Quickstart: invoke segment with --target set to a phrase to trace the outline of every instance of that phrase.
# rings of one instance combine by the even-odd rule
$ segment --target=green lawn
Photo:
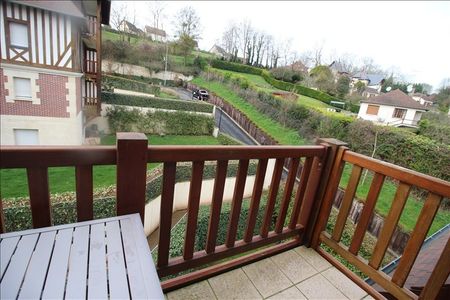
[[[217,82],[209,82],[197,76],[192,82],[207,89],[212,92],[216,93],[220,97],[227,100],[231,104],[245,114],[262,129],[283,144],[290,145],[302,145],[306,143],[306,140],[300,136],[296,130],[284,127],[279,122],[274,121],[258,111],[255,107],[236,94],[224,85]]]
[[[243,77],[256,86],[257,89],[266,92],[271,93],[279,91],[280,92],[285,92],[287,91],[280,90],[274,87],[265,80],[262,76],[251,74],[225,70],[214,68],[210,68],[213,70],[222,74],[228,73],[237,76]],[[297,102],[298,104],[317,109],[325,108],[330,108],[333,107],[325,103],[316,99],[302,95],[298,95]]]
[[[123,35],[116,33],[103,30],[102,30],[102,41],[110,40],[112,41],[121,40]],[[130,39],[130,41],[131,43],[135,43],[141,40],[135,37],[131,36]],[[125,36],[125,40],[128,41],[128,36]]]
[[[0,174],[1,198],[24,197],[28,197],[28,186],[26,178],[26,173],[25,169],[1,169]],[[48,174],[49,178],[49,185],[51,194],[71,191],[75,190],[75,167],[59,167],[57,168],[49,168]],[[148,136],[149,144],[154,145],[219,145],[219,140],[211,136]],[[94,166],[93,171],[94,188],[106,187],[115,184],[116,171],[116,167],[112,165],[110,166]],[[115,135],[111,135],[103,138],[102,145],[116,145]],[[151,169],[159,164],[149,164],[147,168]]]
[[[225,86],[217,82],[208,82],[201,78],[195,78],[193,82],[215,93],[243,112],[256,124],[271,135],[282,144],[293,145],[301,145],[307,143],[304,138],[300,137],[296,131],[284,127],[279,123],[272,120],[258,111],[251,105],[231,91]],[[412,231],[416,223],[417,218],[424,204],[414,197],[410,196],[406,204],[398,225],[408,231]],[[382,215],[387,216],[393,199],[396,193],[397,185],[390,181],[386,181],[381,191],[376,207],[376,211]],[[450,219],[450,212],[439,209],[429,233],[430,235],[447,224]],[[372,177],[369,175],[363,184],[359,184],[356,196],[360,199],[365,199],[370,187]],[[351,165],[347,165],[344,170],[341,180],[340,185],[343,189],[347,186],[351,172]]]

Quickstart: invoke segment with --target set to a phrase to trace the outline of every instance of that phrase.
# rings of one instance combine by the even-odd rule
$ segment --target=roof
[[[398,89],[367,99],[361,100],[362,103],[366,103],[383,105],[399,107],[415,109],[423,110],[427,110],[427,108],[416,101]]]
[[[427,101],[434,102],[435,98],[435,97],[431,95],[432,96],[429,96],[425,94],[421,93],[415,93],[411,96],[414,97],[419,97]]]
[[[152,34],[157,35],[162,37],[166,37],[166,32],[164,30],[153,27],[146,25],[145,28],[145,32],[148,34]]]
[[[33,1],[15,0],[10,0],[11,2],[21,4],[27,6],[33,7],[66,15],[79,18],[85,18],[85,14],[92,15],[96,15],[97,1],[93,0],[75,1],[55,1],[37,0]],[[102,0],[101,3],[101,23],[107,25],[109,24],[110,9],[111,1],[109,0]]]
[[[352,76],[352,78],[356,78],[361,80],[365,80],[369,81],[369,85],[377,85],[382,84],[382,82],[384,79],[384,75],[380,74],[365,74],[367,73],[358,72]]]
[[[342,65],[339,61],[333,61],[329,66],[329,68],[338,72],[339,73],[345,73],[349,74]]]
[[[297,71],[306,73],[308,72],[308,68],[302,61],[298,60],[299,61],[294,62],[291,66],[294,71]]]
[[[142,30],[138,28],[133,24],[125,20],[122,21],[123,23],[124,21],[127,26],[129,28],[127,29],[135,33],[143,32],[142,31]]]
[[[214,51],[219,53],[225,56],[229,54],[221,47],[215,44],[209,51],[210,52],[214,52]]]
[[[375,94],[379,94],[379,91],[376,89],[368,87],[365,87],[364,92],[369,93]]]

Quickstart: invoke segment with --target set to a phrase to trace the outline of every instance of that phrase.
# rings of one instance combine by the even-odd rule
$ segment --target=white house
[[[380,74],[367,74],[363,72],[355,73],[352,77],[351,88],[354,89],[355,84],[358,82],[363,82],[366,86],[367,87],[379,91],[377,92],[381,92],[381,88],[384,81],[384,75]]]
[[[214,44],[212,48],[207,52],[209,52],[218,56],[219,57],[227,59],[230,57],[230,54],[226,52],[223,48],[215,44]]]
[[[420,93],[414,93],[412,96],[413,99],[421,104],[425,106],[432,106],[434,103],[433,98],[435,97],[430,96]]]
[[[146,25],[145,28],[145,34],[146,36],[151,38],[153,41],[157,41],[162,42],[166,40],[166,36],[167,36],[165,31],[161,29],[156,28]]]
[[[399,127],[416,127],[422,116],[422,113],[427,111],[427,108],[414,100],[409,96],[397,89],[396,90],[374,97],[369,98],[361,101],[360,109],[358,114],[358,118],[371,121],[378,124]]]

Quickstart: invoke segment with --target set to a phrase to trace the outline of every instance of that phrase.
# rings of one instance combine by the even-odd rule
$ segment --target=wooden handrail
[[[415,294],[407,289],[404,285],[441,203],[444,197],[450,197],[450,183],[446,181],[410,170],[353,152],[345,148],[341,148],[334,163],[333,169],[324,196],[321,210],[314,233],[312,245],[317,249],[321,243],[329,247],[350,263],[354,265],[396,298],[418,298]],[[379,270],[380,265],[401,215],[412,185],[429,192],[406,247],[392,278]],[[399,181],[397,191],[390,209],[371,257],[368,261],[362,257],[358,253],[377,202],[379,194],[384,184],[385,177]],[[372,171],[374,175],[364,206],[349,245],[344,245],[341,241],[342,234],[363,169]],[[326,232],[325,228],[342,174],[345,163],[353,165],[352,172],[331,234]],[[425,294],[434,295],[435,290],[431,294],[431,287],[439,289],[445,281],[448,272],[443,272],[442,267],[436,265],[433,278],[438,284],[427,282],[428,289]],[[329,255],[323,255],[338,267],[339,262]],[[442,259],[446,265],[449,261]],[[366,288],[370,294],[373,290]],[[323,250],[318,252],[324,254]],[[373,292],[374,297],[378,296]]]

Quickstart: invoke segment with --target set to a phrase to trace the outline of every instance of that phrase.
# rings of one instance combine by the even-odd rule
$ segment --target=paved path
[[[216,127],[218,127],[220,132],[224,133],[242,142],[247,145],[257,145],[256,141],[250,137],[250,135],[233,121],[232,118],[222,111],[220,108],[216,107],[215,119],[215,123]]]

